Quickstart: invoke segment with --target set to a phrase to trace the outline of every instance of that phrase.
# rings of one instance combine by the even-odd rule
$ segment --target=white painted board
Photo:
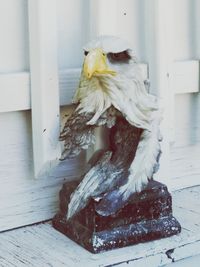
[[[200,76],[199,61],[197,60],[192,60],[190,61],[178,61],[173,63],[172,70],[173,88],[174,94],[194,93],[195,93],[199,92],[200,86]]]
[[[0,95],[1,95],[0,100],[0,112],[18,111],[23,110],[27,110],[31,109],[31,94],[30,73],[28,72],[21,72],[17,73],[5,74],[0,74],[0,86],[1,90]],[[59,102],[60,106],[70,105],[74,94],[79,82],[81,70],[80,68],[74,68],[72,69],[64,69],[60,70],[58,74],[59,78]],[[140,66],[145,80],[148,78],[148,65],[140,62]],[[39,101],[37,97],[37,105],[38,106]],[[48,101],[48,99],[45,100]]]
[[[58,76],[57,53],[57,39],[56,0],[29,0],[29,28],[30,50],[30,66],[31,88],[32,121],[33,146],[34,162],[34,172],[36,178],[44,176],[44,177],[49,176],[51,171],[58,163],[61,154],[59,140],[60,125],[59,120],[59,87]]]

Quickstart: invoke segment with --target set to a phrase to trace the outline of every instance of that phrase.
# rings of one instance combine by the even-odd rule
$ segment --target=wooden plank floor
[[[164,239],[119,249],[95,255],[87,251],[60,233],[53,229],[50,222],[33,226],[29,226],[14,230],[5,232],[0,234],[0,267],[23,267],[27,266],[34,267],[75,267],[79,266],[82,267],[111,266],[116,265],[121,267],[124,266],[156,267],[171,263],[173,258],[176,262],[181,259],[193,256],[200,254],[200,186],[197,186],[173,192],[173,197],[174,215],[180,222],[182,226],[182,231],[179,235]]]
[[[184,188],[188,187],[192,185],[199,185],[200,183],[200,156],[199,158],[200,150],[200,143],[196,143],[196,144],[187,145],[179,147],[172,147],[170,150],[170,176],[172,180],[170,183],[170,186],[171,190],[176,190],[180,188]]]

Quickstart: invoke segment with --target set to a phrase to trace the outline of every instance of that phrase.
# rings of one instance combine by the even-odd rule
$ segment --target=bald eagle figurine
[[[68,207],[67,219],[71,218],[86,206],[92,197],[99,200],[96,210],[100,215],[105,216],[113,215],[126,205],[132,195],[143,190],[158,168],[158,161],[160,153],[160,143],[161,139],[160,135],[159,126],[161,119],[161,114],[158,103],[157,98],[147,92],[142,74],[139,66],[131,48],[125,41],[120,38],[112,36],[102,36],[86,44],[84,48],[84,60],[79,85],[75,94],[73,103],[77,106],[66,122],[60,136],[60,140],[64,142],[64,147],[61,160],[68,158],[74,157],[79,154],[81,150],[86,149],[95,142],[94,128],[98,126],[101,126],[110,128],[110,149],[101,152],[81,181],[76,190],[72,193]],[[135,149],[137,139],[138,137],[138,144]]]

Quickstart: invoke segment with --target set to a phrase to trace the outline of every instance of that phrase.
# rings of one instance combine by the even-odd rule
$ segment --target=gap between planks
[[[177,260],[188,257],[198,255],[200,250],[200,186],[177,191],[173,193],[174,211],[174,215],[180,222],[183,228],[181,234],[172,237],[127,247],[110,251],[95,255],[87,251],[54,229],[50,223],[44,223],[32,226],[29,226],[18,229],[5,232],[0,234],[0,267],[23,267],[27,266],[34,267],[44,267],[48,266],[57,267],[76,267],[81,266],[94,267],[113,266],[111,265],[125,266],[128,261],[129,265],[126,266],[149,266],[154,267],[162,266],[173,261],[167,257],[166,252],[171,249],[175,249],[171,256]]]

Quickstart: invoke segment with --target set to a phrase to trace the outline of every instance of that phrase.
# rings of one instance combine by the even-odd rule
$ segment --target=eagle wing
[[[118,168],[110,163],[110,160],[112,156],[112,151],[102,151],[102,155],[92,168],[87,172],[78,186],[74,192],[72,193],[68,207],[67,219],[73,217],[73,215],[77,213],[86,206],[91,198],[99,197],[106,192],[113,189],[116,185],[118,181],[123,170]],[[109,175],[109,180],[108,178]]]
[[[149,180],[158,169],[159,163],[158,163],[161,152],[160,145],[161,138],[160,134],[159,127],[160,118],[159,117],[152,122],[153,126],[152,131],[144,130],[141,135],[140,140],[136,152],[135,157],[129,168],[129,173],[127,181],[124,185],[116,188],[115,186],[105,195],[96,207],[96,211],[103,216],[108,216],[114,214],[126,205],[130,197],[136,192],[140,192],[147,184]]]
[[[76,189],[71,196],[69,205],[68,206],[68,210],[67,219],[71,218],[73,215],[86,206],[88,202],[91,197],[95,197],[100,195],[106,191],[112,190],[113,187],[118,180],[119,176],[122,171],[115,166],[107,164],[110,160],[112,155],[112,151],[101,151],[101,155],[99,155],[96,163],[92,167],[84,176],[78,187]],[[115,125],[118,112],[111,106],[109,109],[105,111],[94,125],[89,125],[86,123],[92,119],[95,113],[81,113],[78,107],[71,115],[66,122],[62,131],[60,135],[60,141],[64,141],[64,148],[62,154],[61,160],[73,157],[79,154],[82,149],[87,149],[89,145],[95,143],[95,139],[94,130],[96,126],[105,125],[109,128],[113,127]],[[107,179],[108,175],[110,176],[110,179]]]
[[[94,114],[90,113],[80,113],[76,110],[75,109],[67,120],[60,134],[59,140],[64,142],[64,147],[62,153],[61,160],[63,160],[67,158],[71,158],[77,156],[83,149],[87,149],[90,145],[95,143],[95,139],[94,130],[95,126],[91,125],[87,125],[87,122],[92,118]]]
[[[95,115],[91,112],[80,112],[79,105],[75,110],[70,116],[67,120],[60,134],[59,140],[64,142],[64,147],[62,152],[61,161],[67,158],[71,158],[77,156],[81,151],[86,149],[96,141],[94,131],[96,126],[106,125],[109,128],[113,127],[116,122],[116,110],[112,107],[108,108],[98,119],[95,124],[87,124]]]

